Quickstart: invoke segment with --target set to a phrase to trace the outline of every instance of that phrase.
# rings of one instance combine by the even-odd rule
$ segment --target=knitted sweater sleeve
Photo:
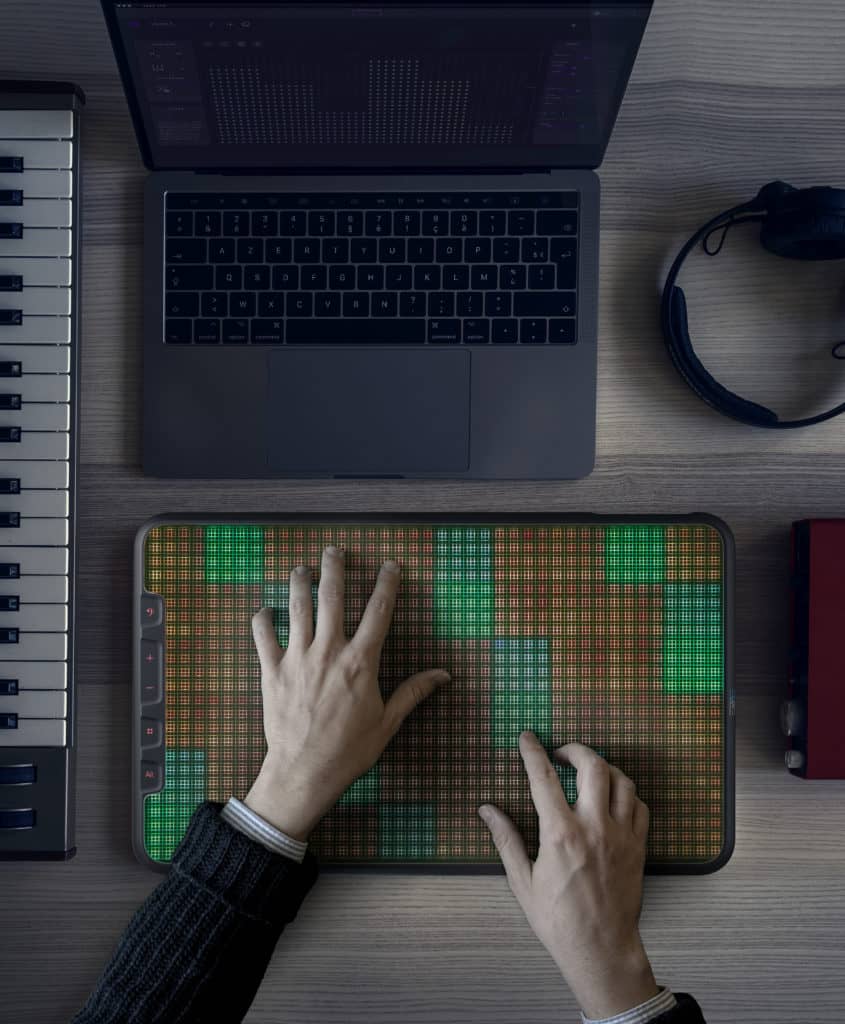
[[[71,1024],[192,1024],[241,1021],[253,1000],[282,930],[295,916],[318,875],[317,860],[308,852],[301,864],[266,849],[226,823],[219,815],[223,805],[207,801],[198,808],[181,843],[174,854],[169,874],[134,914],[92,993]]]

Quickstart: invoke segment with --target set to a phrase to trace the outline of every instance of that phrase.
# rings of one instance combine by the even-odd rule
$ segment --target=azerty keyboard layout
[[[243,194],[167,194],[163,340],[170,344],[221,345],[358,344],[569,345],[576,343],[578,192],[461,193]]]

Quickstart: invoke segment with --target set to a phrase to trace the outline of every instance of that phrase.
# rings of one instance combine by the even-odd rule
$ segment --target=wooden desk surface
[[[78,857],[66,865],[0,865],[0,1019],[38,1024],[66,1021],[82,1003],[127,919],[158,879],[134,862],[129,843],[130,549],[133,532],[148,516],[167,511],[398,511],[421,502],[434,511],[710,512],[725,518],[737,535],[737,841],[733,859],[714,876],[647,878],[641,928],[659,982],[696,994],[710,1023],[840,1020],[845,996],[843,957],[845,804],[843,783],[806,783],[786,773],[777,713],[787,674],[787,527],[799,517],[845,515],[845,419],[800,432],[758,432],[713,414],[676,378],[658,331],[657,291],[672,257],[693,228],[778,176],[799,186],[845,183],[845,79],[842,68],[845,8],[838,0],[658,0],[601,174],[603,186],[601,309],[597,469],[579,483],[495,484],[386,482],[170,483],[140,475],[140,296],[142,167],[99,7],[95,0],[1,1],[0,73],[4,77],[71,78],[85,89],[82,458],[80,476]],[[577,1007],[500,877],[322,878],[280,946],[248,1018],[251,1024],[418,1021],[427,1023],[576,1021]],[[788,414],[845,400],[845,368],[828,357],[831,342],[844,336],[841,265],[786,263],[759,251],[751,229],[737,229],[719,259],[698,256],[685,277],[699,352],[721,381]]]

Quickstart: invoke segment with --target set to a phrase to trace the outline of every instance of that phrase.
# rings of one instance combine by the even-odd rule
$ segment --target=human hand
[[[638,931],[650,810],[636,795],[635,785],[622,771],[582,744],[569,743],[554,751],[555,758],[576,766],[578,798],[573,808],[569,806],[556,771],[534,733],[525,732],[520,735],[520,748],[539,821],[540,845],[536,861],[529,861],[523,839],[511,819],[490,803],[479,808],[503,862],[510,887],[537,936],[552,955],[587,1018],[608,1018],[638,1005],[660,992]]]
[[[277,643],[271,608],[263,608],[252,618],[253,633],[261,665],[265,738],[269,747],[261,770],[244,802],[275,827],[294,838],[304,840],[346,789],[374,764],[408,715],[440,685],[451,679],[442,669],[421,672],[404,681],[384,704],[377,680],[382,647],[390,626],[400,579],[400,569],[396,562],[385,562],[355,635],[348,641],[344,634],[344,562],[341,550],[330,546],[323,552],[316,631],[313,620],[310,570],[300,565],[290,574],[290,634],[286,652]]]

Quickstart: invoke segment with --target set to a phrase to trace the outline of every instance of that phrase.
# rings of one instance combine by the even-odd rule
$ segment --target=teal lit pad
[[[168,862],[199,802],[245,796],[265,756],[260,670],[251,634],[251,616],[264,605],[273,608],[279,643],[288,643],[289,572],[300,563],[311,566],[315,609],[322,551],[330,543],[346,550],[345,630],[352,636],[384,559],[398,559],[403,573],[392,626],[382,653],[379,681],[385,700],[406,677],[428,668],[446,668],[453,679],[413,712],[375,765],[348,789],[310,837],[310,847],[323,863],[496,865],[500,861],[476,807],[491,801],[510,813],[536,855],[537,822],[517,744],[522,730],[534,730],[548,751],[571,741],[586,743],[630,776],[651,811],[648,859],[654,865],[709,865],[726,843],[726,622],[728,618],[724,540],[711,525],[592,521],[588,523],[406,524],[340,523],[156,525],[145,536],[143,584],[166,603],[166,774],[164,791],[144,798],[143,832],[146,851],[155,861]],[[557,763],[556,773],[569,804],[576,802],[575,769]]]

